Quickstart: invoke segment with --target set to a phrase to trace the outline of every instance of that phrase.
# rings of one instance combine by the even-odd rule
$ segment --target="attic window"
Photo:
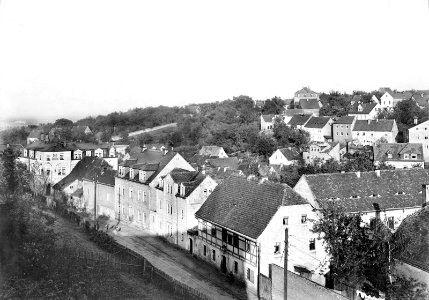
[[[357,195],[356,195],[354,195],[349,198],[357,199],[361,197]]]
[[[370,197],[379,197],[381,196],[377,194],[374,194],[370,195]]]
[[[403,191],[399,191],[394,195],[404,195],[405,193]]]

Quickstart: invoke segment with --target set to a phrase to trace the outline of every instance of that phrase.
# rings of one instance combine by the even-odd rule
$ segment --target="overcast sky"
[[[429,17],[428,0],[315,0],[271,1],[231,0],[203,1],[199,0],[111,1],[72,0],[68,1],[0,0],[0,117],[77,118],[140,107],[164,105],[171,106],[191,103],[219,101],[243,94],[260,100],[276,96],[291,98],[294,92],[306,85],[317,91],[330,91],[373,90],[385,85],[397,89],[429,89]]]

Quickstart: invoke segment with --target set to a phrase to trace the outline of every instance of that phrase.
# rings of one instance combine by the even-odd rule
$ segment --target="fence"
[[[111,245],[111,253],[107,253],[102,251],[89,251],[84,249],[65,247],[61,250],[61,254],[64,259],[68,257],[80,258],[85,260],[88,266],[96,268],[101,265],[108,265],[115,268],[116,270],[134,274],[150,282],[163,289],[171,291],[177,298],[186,299],[198,299],[207,300],[211,298],[195,289],[188,286],[180,282],[171,276],[159,269],[155,267],[140,254],[114,241]]]

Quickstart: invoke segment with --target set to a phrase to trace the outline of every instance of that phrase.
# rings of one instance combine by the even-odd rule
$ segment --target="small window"
[[[183,221],[184,217],[184,212],[185,211],[181,210],[181,218]]]
[[[247,280],[248,280],[253,283],[254,281],[254,271],[253,271],[249,268],[247,268],[247,275],[246,273]]]
[[[274,254],[280,254],[280,242],[276,242],[274,246]]]
[[[307,215],[302,215],[301,218],[301,222],[302,224],[306,224],[307,222]]]
[[[206,256],[207,254],[207,247],[205,244],[203,247],[203,255]]]
[[[211,234],[212,236],[216,236],[216,227],[212,227],[211,230]]]
[[[288,225],[288,222],[289,218],[288,217],[284,217],[283,220],[283,225]]]
[[[394,217],[388,217],[388,228],[393,229],[394,229]]]
[[[216,251],[214,250],[212,250],[212,260],[215,261],[216,261]]]
[[[309,250],[311,251],[315,250],[315,238],[311,238],[313,239],[310,239],[309,244]]]
[[[236,261],[234,261],[234,273],[237,274],[238,272],[238,262]]]

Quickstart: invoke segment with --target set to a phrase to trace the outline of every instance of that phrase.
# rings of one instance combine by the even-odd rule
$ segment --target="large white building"
[[[422,144],[423,148],[423,155],[424,161],[428,162],[429,160],[429,121],[426,121],[422,123],[408,129],[409,138],[409,142],[412,143],[418,143]]]
[[[352,138],[355,143],[361,145],[366,145],[373,146],[376,142],[380,140],[384,140],[389,143],[393,143],[396,141],[396,137],[398,133],[398,129],[395,120],[385,119],[375,120],[356,120],[356,121],[352,130]]]

